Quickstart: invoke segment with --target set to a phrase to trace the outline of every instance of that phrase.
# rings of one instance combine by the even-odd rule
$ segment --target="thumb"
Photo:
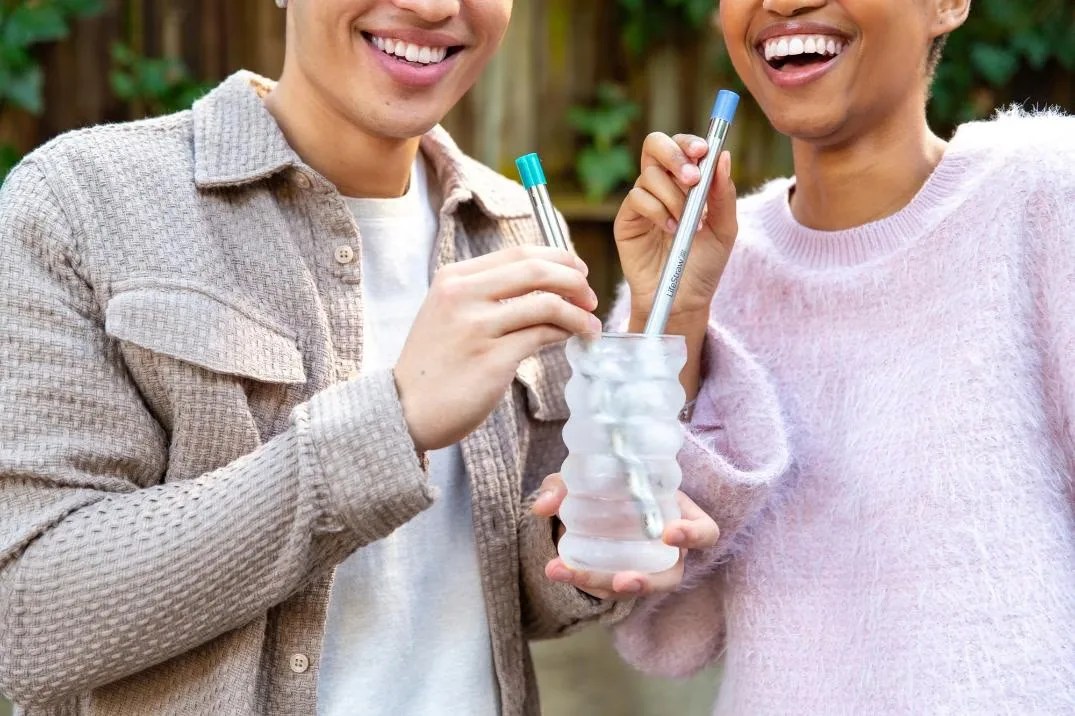
[[[539,516],[546,517],[552,517],[558,513],[560,506],[567,494],[566,486],[559,474],[555,473],[545,478],[538,492],[532,508],[533,512]]]

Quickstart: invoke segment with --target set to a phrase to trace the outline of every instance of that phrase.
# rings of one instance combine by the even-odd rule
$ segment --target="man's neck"
[[[305,83],[293,81],[286,74],[265,98],[266,106],[281,128],[289,144],[306,163],[336,186],[342,195],[363,198],[390,198],[402,196],[406,192],[412,167],[419,148],[420,138],[398,139],[372,136],[357,128],[313,93]]]
[[[792,212],[800,223],[815,229],[833,231],[851,228],[892,215],[911,202],[942,158],[947,144],[931,132],[920,109],[911,107],[878,124],[867,134],[853,142],[831,147],[822,147],[793,139],[796,184],[792,201]]]

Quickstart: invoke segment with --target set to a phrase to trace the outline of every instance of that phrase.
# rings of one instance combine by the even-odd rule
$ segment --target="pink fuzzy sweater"
[[[1025,116],[1014,112],[960,128],[935,172],[911,203],[893,216],[848,231],[818,232],[797,224],[788,207],[789,180],[775,181],[739,204],[740,240],[714,303],[706,378],[683,454],[684,489],[717,518],[723,538],[713,551],[691,557],[683,590],[643,602],[616,633],[621,654],[640,669],[684,676],[723,656],[724,672],[717,714],[1075,713],[1075,179],[1075,119],[1054,115]]]

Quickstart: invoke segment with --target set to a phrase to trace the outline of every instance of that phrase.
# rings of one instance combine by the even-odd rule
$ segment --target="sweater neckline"
[[[813,229],[802,224],[791,213],[790,192],[794,184],[794,178],[775,181],[761,208],[761,220],[767,237],[778,252],[791,262],[811,268],[820,269],[857,266],[886,256],[930,233],[946,215],[951,199],[958,194],[969,167],[969,158],[963,150],[958,131],[946,148],[941,160],[911,201],[898,211],[886,217],[844,230],[828,231]]]

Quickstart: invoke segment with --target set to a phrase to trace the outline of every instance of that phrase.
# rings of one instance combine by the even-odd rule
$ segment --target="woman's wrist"
[[[709,312],[706,308],[681,311],[674,311],[670,314],[663,333],[669,335],[683,335],[689,337],[704,334],[708,328]],[[628,332],[639,333],[643,331],[650,314],[650,307],[641,308],[632,306],[628,326]]]

